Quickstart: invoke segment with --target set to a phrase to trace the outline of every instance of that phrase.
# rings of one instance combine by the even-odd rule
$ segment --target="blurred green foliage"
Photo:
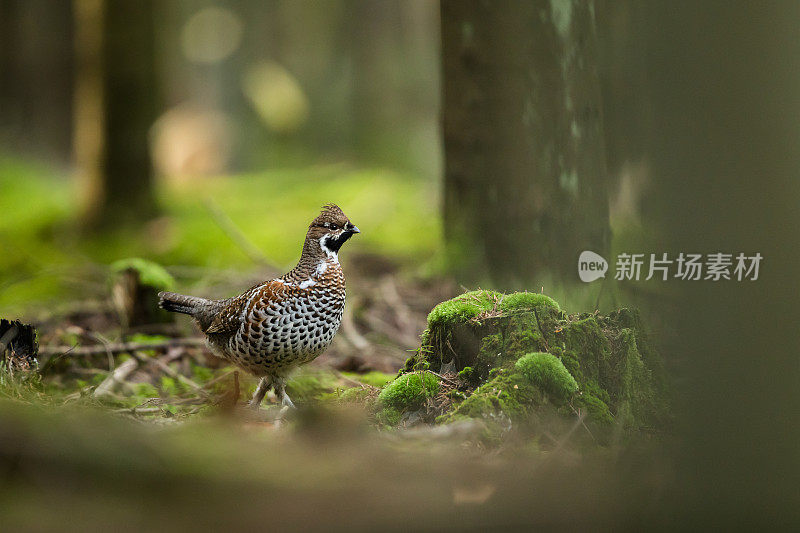
[[[252,261],[220,226],[208,205],[209,201],[219,207],[276,268],[289,268],[299,256],[307,225],[324,203],[337,202],[362,231],[343,255],[343,260],[352,253],[378,253],[402,262],[424,264],[440,249],[441,231],[437,214],[437,192],[433,183],[416,176],[383,169],[362,169],[341,164],[176,182],[162,181],[157,190],[163,216],[138,227],[112,228],[107,232],[89,237],[79,231],[77,193],[72,182],[46,169],[0,157],[0,307],[4,313],[24,312],[41,303],[87,297],[86,286],[96,282],[101,290],[106,265],[125,257],[138,256],[166,265],[245,269],[254,267]]]
[[[175,283],[174,278],[159,264],[140,258],[127,258],[116,261],[110,265],[113,273],[121,273],[130,269],[136,271],[142,284],[154,289],[163,290],[173,290]]]

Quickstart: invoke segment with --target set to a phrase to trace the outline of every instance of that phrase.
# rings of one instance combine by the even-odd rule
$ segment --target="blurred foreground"
[[[441,435],[431,432],[398,434],[369,432],[358,412],[302,410],[289,429],[276,430],[269,424],[217,416],[180,425],[151,426],[95,412],[14,407],[4,402],[0,415],[0,461],[4,481],[0,501],[4,527],[14,530],[119,530],[213,528],[263,528],[283,530],[496,530],[502,528],[576,526],[581,529],[641,528],[664,516],[653,507],[661,500],[670,483],[664,463],[635,460],[639,453],[621,457],[609,452],[588,458],[571,452],[568,437],[561,448],[545,455],[512,446],[490,453],[463,444],[463,435],[456,432]]]

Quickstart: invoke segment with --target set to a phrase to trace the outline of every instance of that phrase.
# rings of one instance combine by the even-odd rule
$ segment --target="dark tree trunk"
[[[71,146],[72,85],[73,50],[72,45],[72,10],[69,2],[49,2],[45,0],[0,0],[0,139],[7,150],[15,154],[37,157],[62,165],[68,163]]]
[[[155,60],[155,0],[126,1],[122,0],[76,2],[76,14],[79,70],[76,93],[76,155],[84,181],[85,221],[89,226],[104,227],[108,224],[121,224],[145,220],[157,212],[153,191],[153,174],[148,142],[148,132],[156,117],[158,102],[158,89]]]
[[[703,528],[707,524],[719,529],[756,528],[783,520],[786,525],[798,521],[797,486],[800,397],[798,392],[800,337],[797,333],[800,250],[799,170],[800,80],[800,4],[793,2],[702,1],[698,2],[648,2],[635,48],[647,50],[648,68],[643,96],[653,109],[644,145],[652,165],[656,200],[651,217],[658,222],[664,251],[734,254],[763,255],[758,280],[673,282],[671,294],[677,304],[667,320],[675,333],[664,352],[673,354],[678,451],[675,494],[664,497],[676,505],[673,522],[661,522],[669,529]]]
[[[592,3],[588,1],[558,3],[545,1],[484,3],[477,0],[443,0],[441,10],[444,86],[443,114],[445,153],[445,183],[444,200],[445,232],[450,258],[465,280],[490,279],[496,286],[518,287],[552,276],[569,281],[577,280],[577,259],[583,249],[606,253],[609,243],[608,204],[599,84],[595,64],[596,47]]]

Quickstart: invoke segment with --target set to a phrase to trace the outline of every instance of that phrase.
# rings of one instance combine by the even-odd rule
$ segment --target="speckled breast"
[[[325,351],[332,341],[340,325],[345,303],[344,279],[339,268],[334,272],[312,284],[285,280],[272,283],[269,290],[254,291],[244,311],[245,316],[239,329],[228,341],[227,354],[232,361],[255,375],[276,374],[287,372],[293,367],[309,362]]]

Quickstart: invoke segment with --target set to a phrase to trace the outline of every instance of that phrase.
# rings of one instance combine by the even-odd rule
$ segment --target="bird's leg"
[[[285,386],[286,382],[285,379],[274,379],[274,390],[277,397],[281,402],[284,407],[295,408],[293,403],[287,394],[285,390]]]
[[[263,377],[260,381],[253,397],[248,406],[253,409],[258,409],[263,399],[272,385],[272,380],[268,377]]]

